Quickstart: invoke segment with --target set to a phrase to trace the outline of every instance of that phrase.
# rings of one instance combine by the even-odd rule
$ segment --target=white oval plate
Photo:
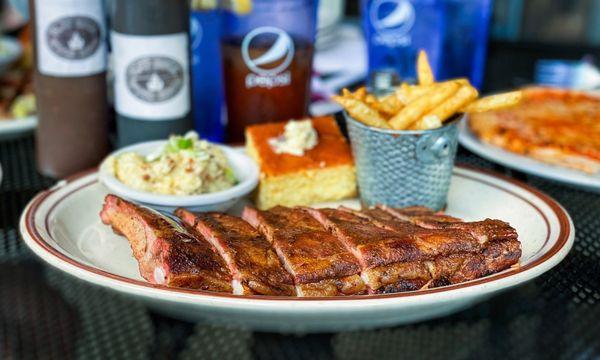
[[[483,219],[487,217],[505,220],[517,229],[523,250],[520,266],[474,281],[445,287],[405,293],[328,298],[305,298],[254,296],[244,296],[171,288],[148,283],[140,277],[137,265],[126,239],[116,235],[106,226],[101,223],[98,215],[107,189],[99,183],[97,173],[90,172],[65,181],[52,189],[38,194],[25,209],[21,219],[20,228],[26,243],[36,254],[52,266],[86,281],[131,295],[145,301],[156,310],[187,320],[199,320],[263,330],[312,332],[349,330],[403,324],[445,315],[483,300],[495,293],[523,283],[544,273],[560,262],[567,254],[573,244],[574,230],[571,219],[562,207],[549,197],[530,187],[507,178],[457,166],[454,171],[449,196],[447,212],[467,220]],[[358,200],[342,202],[346,205],[358,206]]]
[[[21,134],[33,131],[37,126],[37,116],[32,116],[24,118],[20,119],[14,119],[0,120],[0,140],[9,139],[16,137]]]
[[[592,175],[575,170],[542,162],[529,157],[510,152],[498,147],[482,142],[469,128],[467,123],[468,119],[464,119],[459,125],[459,142],[466,148],[476,154],[490,161],[530,174],[593,191],[600,192],[600,174]]]

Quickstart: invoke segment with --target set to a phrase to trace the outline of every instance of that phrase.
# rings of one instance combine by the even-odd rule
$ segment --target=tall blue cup
[[[492,7],[492,0],[444,0],[446,19],[446,28],[444,38],[442,64],[438,78],[443,79],[462,77],[468,77],[473,85],[479,88],[483,85],[484,68],[486,55],[489,26]]]
[[[416,77],[415,65],[419,50],[423,49],[427,52],[433,71],[437,74],[439,70],[445,25],[445,16],[443,0],[361,0],[361,14],[364,32],[368,49],[368,67],[370,76],[375,72],[394,70],[403,81],[413,81]]]
[[[192,10],[191,15],[191,45],[192,67],[192,90],[194,109],[194,126],[197,132],[205,139],[215,142],[223,142],[225,125],[223,116],[224,110],[224,100],[220,43],[222,10],[217,9],[208,10]]]

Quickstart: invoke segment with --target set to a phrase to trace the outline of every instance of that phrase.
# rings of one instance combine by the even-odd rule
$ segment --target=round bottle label
[[[74,77],[93,75],[105,71],[106,67],[106,45],[104,39],[105,30],[104,19],[104,11],[101,0],[86,0],[82,1],[68,0],[36,0],[36,30],[38,58],[38,68],[42,74],[53,76]]]
[[[115,106],[118,113],[132,118],[148,120],[175,120],[188,114],[191,107],[189,81],[189,47],[188,35],[184,33],[164,35],[130,35],[111,31],[111,40],[113,49],[115,84]]]

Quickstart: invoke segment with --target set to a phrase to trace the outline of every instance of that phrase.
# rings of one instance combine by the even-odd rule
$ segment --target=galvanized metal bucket
[[[458,141],[458,118],[437,129],[428,130],[400,131],[370,127],[354,119],[344,112],[356,166],[358,183],[361,201],[366,206],[381,204],[396,207],[419,205],[438,210],[443,209],[446,203]]]

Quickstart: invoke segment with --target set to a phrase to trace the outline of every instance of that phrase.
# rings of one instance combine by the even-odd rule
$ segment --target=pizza
[[[544,162],[594,174],[600,172],[600,98],[585,92],[540,87],[524,88],[522,103],[511,108],[469,115],[469,127],[482,141]]]

